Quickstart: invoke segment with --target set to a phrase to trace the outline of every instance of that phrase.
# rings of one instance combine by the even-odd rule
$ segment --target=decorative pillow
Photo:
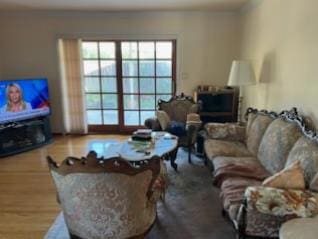
[[[264,186],[277,188],[288,189],[305,189],[305,185],[303,169],[301,167],[299,159],[298,161],[296,161],[292,164],[279,172],[264,180],[262,184]]]
[[[156,115],[162,129],[162,130],[166,130],[168,127],[171,121],[169,116],[165,111],[159,110],[157,112],[156,110]]]
[[[318,192],[318,172],[317,172],[312,180],[310,184],[310,189],[313,191]]]

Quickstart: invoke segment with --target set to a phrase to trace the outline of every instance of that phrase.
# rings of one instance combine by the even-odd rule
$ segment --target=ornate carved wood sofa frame
[[[205,150],[208,164],[212,166],[214,171],[214,184],[221,188],[221,197],[225,214],[230,218],[237,230],[240,238],[247,236],[266,238],[277,238],[281,224],[290,219],[298,217],[310,217],[317,214],[317,196],[310,185],[315,180],[318,169],[318,134],[306,124],[304,119],[298,113],[296,108],[278,113],[248,108],[246,115],[247,123],[245,127],[232,124],[223,124],[209,123],[204,127],[208,136],[205,142]],[[291,165],[296,161],[300,161],[301,168],[303,169],[306,186],[304,190],[269,188],[262,185],[263,180]]]

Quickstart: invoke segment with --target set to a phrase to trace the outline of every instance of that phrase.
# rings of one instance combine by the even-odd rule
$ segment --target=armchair
[[[201,102],[195,103],[191,96],[185,96],[183,93],[179,96],[174,96],[168,101],[158,100],[158,110],[156,113],[157,117],[146,119],[145,124],[146,127],[155,131],[166,131],[177,136],[178,136],[178,147],[188,147],[188,160],[191,164],[191,151],[196,141],[196,137],[201,124],[199,113],[201,106]],[[177,166],[172,160],[172,165],[176,170]],[[175,153],[174,158],[176,157],[177,148]]]
[[[61,205],[65,219],[71,238],[93,238],[97,239],[112,238],[122,238],[141,237],[147,232],[154,222],[156,217],[156,200],[154,190],[154,184],[160,172],[160,167],[161,163],[159,157],[153,157],[148,164],[141,165],[137,168],[133,167],[126,160],[119,158],[114,158],[105,160],[98,158],[95,152],[91,151],[85,158],[80,159],[71,157],[66,158],[59,167],[50,156],[47,158],[51,174],[55,183],[58,193],[58,200]]]

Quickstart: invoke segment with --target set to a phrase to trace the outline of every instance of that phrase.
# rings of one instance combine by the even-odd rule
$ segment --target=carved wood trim
[[[248,108],[245,114],[245,120],[247,121],[249,113],[266,115],[273,118],[273,119],[280,118],[286,121],[294,123],[301,129],[303,135],[309,139],[314,141],[318,143],[318,134],[314,129],[313,131],[309,125],[308,125],[303,117],[298,114],[298,111],[296,107],[294,107],[289,110],[284,110],[279,113],[274,112],[272,111],[262,110],[258,110],[254,108]]]
[[[181,101],[188,101],[193,104],[197,104],[199,106],[198,109],[200,111],[202,107],[202,103],[201,101],[195,102],[193,98],[193,97],[185,95],[186,94],[182,93],[179,95],[175,95],[173,96],[167,101],[160,99],[158,101],[158,109],[161,110],[162,110],[161,105],[164,104],[169,104],[174,101],[176,100]]]
[[[133,176],[148,170],[152,171],[152,178],[148,189],[147,194],[148,200],[152,195],[152,187],[160,172],[160,163],[161,159],[157,156],[153,156],[151,159],[142,161],[142,162],[138,167],[132,166],[130,162],[120,157],[114,157],[106,160],[102,157],[98,158],[96,151],[90,151],[86,157],[79,158],[73,157],[68,157],[59,165],[49,156],[47,156],[47,160],[50,170],[54,171],[63,176],[70,174],[79,173],[118,173]]]

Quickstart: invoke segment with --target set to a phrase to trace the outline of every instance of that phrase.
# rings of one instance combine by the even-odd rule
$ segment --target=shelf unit
[[[41,117],[39,118],[10,123],[0,125],[0,157],[3,157],[15,154],[33,149],[52,142],[52,136],[48,117]]]

